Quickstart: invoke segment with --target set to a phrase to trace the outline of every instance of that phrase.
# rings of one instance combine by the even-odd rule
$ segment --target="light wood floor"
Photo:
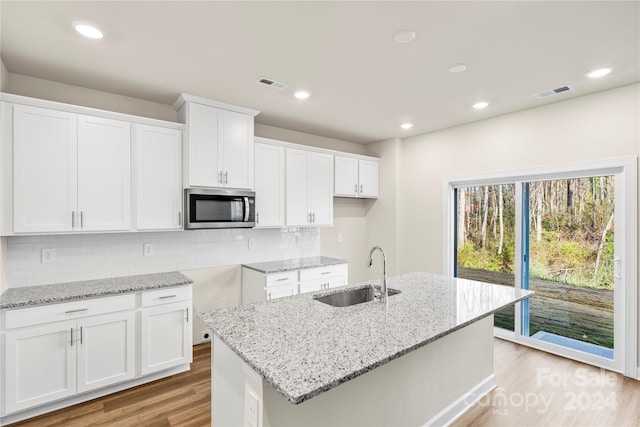
[[[498,387],[486,396],[453,423],[452,427],[480,426],[485,427],[570,426],[583,427],[592,426],[605,427],[640,426],[640,382],[616,374],[495,338],[495,370]],[[163,427],[168,426],[201,427],[210,426],[210,344],[194,346],[194,360],[191,371],[35,418],[11,426],[71,426]]]

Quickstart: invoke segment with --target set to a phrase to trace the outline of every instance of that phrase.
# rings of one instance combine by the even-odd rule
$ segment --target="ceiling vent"
[[[563,92],[572,91],[573,89],[571,86],[567,85],[553,89],[543,91],[536,94],[535,93],[535,97],[539,98],[543,98],[555,95]]]
[[[288,88],[286,87],[290,86],[285,83],[277,81],[276,80],[264,77],[260,77],[256,82],[262,84],[278,89],[282,90]]]

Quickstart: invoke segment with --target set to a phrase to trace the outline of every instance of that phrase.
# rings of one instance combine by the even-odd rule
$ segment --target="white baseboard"
[[[461,415],[476,402],[496,387],[495,375],[491,374],[465,394],[448,406],[426,423],[423,427],[447,426]]]

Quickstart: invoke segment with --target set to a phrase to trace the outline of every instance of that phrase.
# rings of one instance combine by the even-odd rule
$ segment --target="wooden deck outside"
[[[530,287],[535,293],[534,297],[530,298],[530,335],[534,334],[540,330],[613,349],[613,314],[614,308],[613,297],[614,291],[585,288],[534,278],[530,278]],[[464,268],[458,268],[458,277],[498,284],[512,286],[514,278],[512,274]],[[514,311],[512,307],[495,314],[496,326],[504,327],[513,330],[513,321]]]

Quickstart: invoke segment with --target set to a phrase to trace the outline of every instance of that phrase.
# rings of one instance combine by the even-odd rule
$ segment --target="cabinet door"
[[[312,214],[312,225],[332,225],[333,221],[333,155],[318,153],[309,153],[308,170],[308,204],[309,210]]]
[[[286,223],[290,226],[303,226],[309,224],[309,211],[307,203],[308,195],[308,169],[307,164],[308,160],[308,156],[307,152],[291,149],[286,149]]]
[[[135,125],[135,143],[136,209],[136,229],[141,230],[173,230],[182,228],[182,132],[177,130],[145,125]]]
[[[59,232],[72,230],[72,214],[76,211],[77,195],[77,116],[69,113],[33,107],[13,105],[13,212],[14,232]]]
[[[256,207],[256,227],[275,227],[284,226],[285,222],[284,214],[285,212],[285,184],[284,180],[285,162],[284,148],[272,145],[255,143],[255,177]]]
[[[360,197],[369,197],[374,198],[378,197],[379,191],[378,192],[379,178],[379,163],[375,161],[359,160],[359,193]]]
[[[78,116],[78,208],[80,219],[80,230],[91,231],[129,230],[131,221],[130,196],[131,181],[130,174],[131,167],[130,136],[130,123],[121,121],[87,116]]]
[[[220,180],[218,164],[219,118],[222,111],[215,108],[195,103],[189,103],[187,115],[188,173],[188,186],[202,186],[219,187],[223,185]]]
[[[78,325],[77,349],[78,353],[78,371],[77,375],[78,387],[78,392],[83,392],[135,378],[135,311],[124,311],[122,312],[90,317],[80,320]]]
[[[5,373],[6,389],[6,413],[12,413],[73,395],[76,391],[76,344],[70,340],[77,338],[77,330],[74,322],[58,322],[43,326],[25,328],[6,332],[6,368]]]
[[[141,315],[141,374],[144,375],[186,363],[192,363],[192,316],[191,301],[147,307],[143,309]]]
[[[314,281],[300,282],[299,287],[299,291],[302,295],[302,293],[315,292],[323,290],[328,288],[327,286],[328,282],[320,280],[312,280]]]
[[[253,132],[253,117],[248,115],[234,112],[225,111],[221,113],[221,128],[219,148],[219,154],[221,162],[219,162],[220,170],[223,174],[223,183],[224,187],[253,189],[254,185],[254,155]]]
[[[276,299],[279,298],[291,296],[298,294],[298,283],[293,284],[274,286],[270,286],[265,288],[265,292],[266,300]]]
[[[335,156],[334,163],[334,194],[337,196],[342,196],[357,197],[359,188],[358,185],[358,160],[354,158],[338,156]]]

